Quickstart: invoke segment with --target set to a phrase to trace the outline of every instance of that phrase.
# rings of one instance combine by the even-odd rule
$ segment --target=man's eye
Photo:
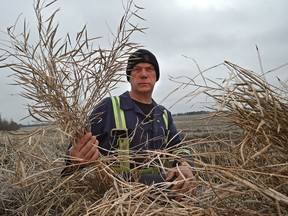
[[[154,68],[150,67],[146,69],[148,72],[153,72],[154,70]]]
[[[135,68],[134,71],[138,73],[139,72],[142,70],[139,68]]]

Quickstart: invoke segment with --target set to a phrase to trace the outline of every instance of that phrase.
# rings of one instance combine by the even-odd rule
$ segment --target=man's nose
[[[141,77],[147,77],[147,73],[146,69],[143,68],[141,71]]]

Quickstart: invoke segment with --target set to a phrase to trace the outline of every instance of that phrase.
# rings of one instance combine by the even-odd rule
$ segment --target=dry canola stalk
[[[65,38],[58,37],[60,24],[55,24],[55,20],[59,9],[54,12],[47,19],[44,15],[45,9],[47,9],[57,2],[47,3],[45,1],[37,0],[34,4],[34,8],[36,15],[38,24],[37,28],[38,38],[35,40],[25,20],[23,30],[19,35],[16,31],[16,25],[7,29],[9,40],[0,47],[4,54],[0,58],[2,64],[1,68],[9,68],[14,71],[13,77],[15,80],[15,85],[21,86],[23,90],[20,95],[29,100],[28,108],[30,116],[39,122],[57,124],[64,133],[73,141],[77,138],[82,136],[85,131],[89,130],[89,124],[87,117],[94,107],[97,104],[114,89],[124,75],[125,63],[130,52],[139,45],[130,41],[130,36],[136,32],[140,32],[145,29],[139,28],[135,25],[130,24],[130,18],[135,17],[142,18],[137,15],[138,7],[133,4],[133,1],[127,1],[127,5],[124,6],[125,11],[117,30],[116,34],[112,33],[113,39],[110,43],[110,48],[102,48],[96,43],[101,37],[89,38],[86,26],[74,36],[67,34]]]

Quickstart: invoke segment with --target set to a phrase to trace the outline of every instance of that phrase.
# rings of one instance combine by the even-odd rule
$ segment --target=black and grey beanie
[[[159,66],[156,57],[149,51],[144,49],[140,49],[135,52],[131,54],[128,60],[127,68],[126,69],[127,79],[129,82],[130,75],[133,68],[136,64],[141,63],[148,63],[152,64],[155,69],[156,73],[156,81],[158,81],[160,76],[159,70]]]

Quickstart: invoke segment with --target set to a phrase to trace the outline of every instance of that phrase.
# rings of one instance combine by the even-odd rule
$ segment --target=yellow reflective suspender
[[[164,109],[163,112],[163,117],[165,124],[167,131],[168,129],[168,113],[166,109]]]
[[[126,124],[124,112],[121,108],[120,110],[120,98],[117,96],[115,96],[111,98],[112,100],[112,104],[113,108],[114,116],[116,127],[116,128],[123,129],[125,128],[126,130]]]
[[[120,170],[124,172],[126,171],[127,173],[130,169],[129,156],[129,149],[130,143],[128,137],[127,129],[126,124],[124,112],[121,108],[120,110],[120,98],[117,96],[113,96],[115,97],[111,97],[114,116],[116,128],[116,130],[125,130],[126,132],[126,134],[122,134],[118,137],[117,141],[119,145],[119,152],[120,160],[119,158],[120,164]]]
[[[168,137],[169,133],[168,126],[168,111],[165,109],[163,110],[164,114],[163,112],[163,117],[166,127],[166,128],[168,131],[168,133],[165,139],[165,144],[169,143],[168,142]],[[191,151],[187,149],[178,149],[174,151],[171,153],[176,155],[179,154],[191,154]]]
[[[167,132],[166,138],[165,138],[164,142],[165,146],[168,142],[169,131],[168,124],[168,113],[166,109],[163,109],[163,117],[165,124],[165,125]]]

